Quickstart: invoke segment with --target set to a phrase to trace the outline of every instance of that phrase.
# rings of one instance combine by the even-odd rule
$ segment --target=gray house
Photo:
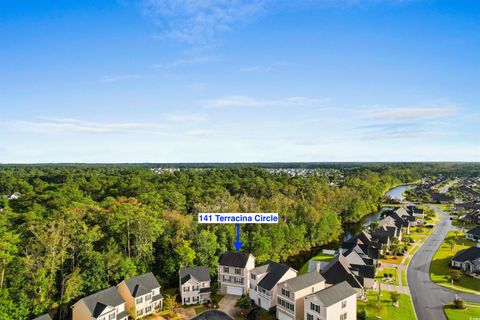
[[[125,302],[120,295],[116,287],[110,287],[110,288],[103,290],[89,296],[83,298],[76,302],[72,307],[72,320],[124,320],[128,319],[127,311],[125,306]]]
[[[211,279],[207,266],[198,266],[200,267],[185,268],[179,269],[179,286],[182,304],[186,305],[204,303],[210,300],[211,289],[210,286]]]
[[[472,229],[467,232],[466,233],[466,239],[478,242],[480,242],[480,226],[478,226]]]
[[[464,271],[468,273],[480,273],[480,247],[471,247],[460,251],[456,253],[451,262],[451,266],[455,268],[460,268]]]

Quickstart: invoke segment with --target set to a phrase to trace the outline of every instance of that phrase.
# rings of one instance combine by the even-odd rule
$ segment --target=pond
[[[407,190],[415,188],[415,186],[413,185],[402,185],[395,187],[386,192],[386,194],[384,194],[392,199],[401,201],[405,200],[403,193]]]

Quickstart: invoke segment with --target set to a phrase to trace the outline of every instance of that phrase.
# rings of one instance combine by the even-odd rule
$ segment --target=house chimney
[[[316,266],[316,270],[319,274],[321,270],[321,262],[319,261],[317,261],[316,264],[315,268]],[[480,247],[480,242],[479,245]]]

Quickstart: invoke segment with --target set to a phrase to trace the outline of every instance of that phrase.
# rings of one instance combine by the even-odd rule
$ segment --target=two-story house
[[[204,303],[210,300],[211,289],[210,286],[211,281],[209,272],[207,266],[198,266],[200,267],[187,268],[183,268],[179,270],[179,287],[181,298],[182,304],[186,305]]]
[[[277,291],[277,284],[286,280],[293,278],[297,276],[297,271],[285,265],[270,261],[265,264],[255,268],[250,271],[249,296],[256,304],[267,311],[276,305]]]
[[[249,288],[249,271],[255,268],[255,257],[249,253],[236,251],[238,252],[226,252],[220,256],[218,268],[218,288],[221,294],[244,295],[248,294]]]
[[[72,320],[124,320],[128,319],[128,314],[126,309],[125,302],[120,295],[116,287],[111,287],[81,299],[72,306]]]
[[[480,242],[480,226],[477,226],[467,232],[466,233],[466,239],[478,242]]]
[[[339,320],[356,319],[357,315],[356,309],[357,303],[357,292],[346,282],[341,282],[341,283],[328,287],[320,291],[305,297],[304,310],[305,315],[303,320]]]
[[[276,317],[280,320],[304,320],[304,297],[321,290],[325,288],[325,280],[322,275],[316,271],[313,271],[291,279],[282,282],[277,285],[277,294]]]
[[[160,285],[153,274],[150,272],[145,274],[122,281],[117,287],[120,294],[126,304],[126,310],[137,318],[141,318],[153,313],[154,311],[163,307],[163,297],[160,292]]]

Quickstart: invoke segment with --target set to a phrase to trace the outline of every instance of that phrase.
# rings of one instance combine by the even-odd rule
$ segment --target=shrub
[[[458,309],[465,309],[466,307],[466,306],[464,302],[464,301],[459,298],[456,298],[453,302],[455,308]]]
[[[240,308],[242,309],[246,309],[250,308],[252,304],[252,300],[247,296],[244,295],[240,298],[239,298],[235,305],[235,306]]]
[[[451,270],[449,271],[450,279],[456,282],[458,282],[461,278],[463,274],[462,273],[460,270]]]

